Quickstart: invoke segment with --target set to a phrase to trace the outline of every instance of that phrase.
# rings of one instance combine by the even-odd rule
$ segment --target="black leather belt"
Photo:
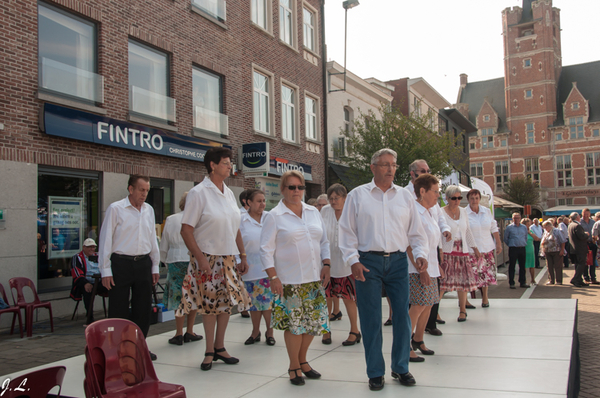
[[[401,252],[399,251],[392,252],[376,251],[370,251],[367,253],[380,256],[387,257],[391,256],[392,254],[396,254]]]
[[[149,258],[149,254],[140,255],[134,256],[125,255],[114,253],[113,253],[111,257],[112,259],[113,255],[116,258],[124,260],[136,262],[144,260],[148,258]]]

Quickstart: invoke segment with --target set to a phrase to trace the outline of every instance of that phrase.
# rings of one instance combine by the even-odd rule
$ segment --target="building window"
[[[595,152],[593,153],[587,153],[586,156],[587,180],[587,185],[600,185],[600,152]]]
[[[588,205],[593,205],[600,204],[600,198],[592,197],[588,197],[587,200]]]
[[[470,168],[471,172],[471,176],[478,177],[484,176],[483,175],[483,164],[481,163],[471,163]]]
[[[316,39],[316,23],[317,21],[315,12],[303,6],[303,30],[304,46],[309,50],[313,52],[317,52]]]
[[[496,189],[503,189],[504,186],[508,184],[509,178],[509,168],[508,161],[499,161],[495,163],[496,185]]]
[[[475,150],[475,143],[470,143],[470,150]]]
[[[318,102],[317,100],[309,96],[305,96],[305,114],[306,134],[306,138],[313,140],[318,140]]]
[[[533,96],[532,89],[528,89],[526,90],[525,91],[525,98],[528,99],[532,98]]]
[[[482,148],[494,148],[493,129],[491,128],[486,128],[481,130],[482,140]]]
[[[565,199],[558,199],[558,205],[560,206],[569,205],[573,205],[573,198],[567,198]]]
[[[97,74],[96,25],[90,22],[76,17],[56,8],[39,3],[38,8],[38,71],[40,89],[94,103],[103,103],[103,78]]]
[[[528,68],[531,67],[532,63],[531,64],[531,59],[529,58],[523,60],[523,64],[524,68]]]
[[[576,117],[574,118],[569,118],[570,139],[580,138],[584,138],[584,134],[583,117]]]
[[[600,135],[600,129],[593,129],[593,137],[599,137]]]
[[[572,186],[571,161],[571,155],[561,155],[556,157],[556,163],[557,175],[558,187],[568,187]]]
[[[440,135],[444,134],[447,130],[448,132],[448,120],[440,116],[438,116],[438,131]]]
[[[529,144],[533,144],[534,142],[534,124],[532,123],[527,123],[526,126],[527,143]]]
[[[194,128],[200,129],[219,134],[228,135],[228,117],[223,114],[222,78],[215,74],[199,69],[193,68],[193,84]]]
[[[462,147],[463,153],[467,153],[468,152],[467,147],[467,141],[466,136],[463,132],[461,135]]]
[[[578,110],[579,108],[579,104],[578,102],[574,102],[573,104],[572,102],[572,109],[574,110]]]
[[[129,67],[130,111],[134,113],[141,114],[163,120],[175,122],[175,100],[169,97],[169,80],[168,55],[164,53],[130,41],[129,44]]]
[[[293,47],[295,46],[294,39],[294,27],[295,19],[294,4],[295,0],[280,0],[279,4],[280,34],[280,39],[287,44]]]
[[[556,133],[556,141],[562,141],[562,133]]]
[[[263,29],[269,32],[271,31],[271,0],[251,0],[251,18],[254,23]]]
[[[415,96],[413,96],[413,106],[416,117],[420,117],[421,115],[421,111],[420,106],[421,104],[419,99]]]
[[[221,22],[226,22],[226,0],[192,0],[192,5],[196,7],[203,12],[207,14]]]
[[[346,137],[340,136],[341,137],[334,138],[333,151],[333,155],[334,159],[338,159],[342,157],[346,156]]]
[[[506,147],[507,145],[507,141],[506,139],[502,139],[501,142],[501,147]]]
[[[271,94],[272,90],[272,76],[254,70],[253,73],[253,120],[254,131],[271,135],[272,131],[271,127],[272,123],[272,110],[273,102]]]
[[[282,138],[287,141],[296,142],[296,120],[295,116],[296,108],[296,93],[294,89],[284,85],[282,85],[281,99],[282,105]]]
[[[350,135],[352,131],[353,111],[352,109],[348,107],[344,107],[344,130],[347,136],[351,136]]]
[[[525,159],[525,176],[531,180],[535,182],[539,181],[539,162],[538,158],[529,158]]]
[[[490,120],[490,115],[484,115],[483,120],[485,122],[489,122]]]

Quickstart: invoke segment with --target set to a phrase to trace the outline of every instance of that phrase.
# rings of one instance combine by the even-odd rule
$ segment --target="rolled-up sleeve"
[[[342,253],[343,260],[348,266],[359,262],[358,243],[358,235],[356,223],[356,209],[355,198],[352,191],[348,196],[339,220],[339,247]]]
[[[322,231],[323,231],[320,243],[320,247],[321,261],[331,258],[330,253],[330,245],[327,236],[327,230],[324,222],[321,216],[319,214],[319,218],[321,223]]]
[[[270,268],[274,268],[274,258],[276,246],[277,227],[275,217],[269,213],[266,216],[263,222],[263,226],[260,238],[260,254],[263,270]]]
[[[489,216],[490,218],[490,233],[493,234],[499,232],[499,230],[497,222],[493,217],[490,212]]]
[[[413,201],[408,201],[410,208],[410,219],[408,233],[409,244],[412,250],[413,255],[415,259],[420,258],[427,259],[429,250],[427,237],[421,221],[421,219]]]
[[[158,245],[158,241],[155,228],[152,228],[151,237],[151,248],[150,257],[152,261],[152,271],[151,269],[152,274],[159,274],[160,254]],[[153,226],[155,221],[155,216],[153,208],[149,206],[151,211],[148,212],[149,221]]]

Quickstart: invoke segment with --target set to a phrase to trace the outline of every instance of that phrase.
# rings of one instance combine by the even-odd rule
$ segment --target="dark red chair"
[[[171,384],[160,382],[157,378],[143,334],[136,324],[128,320],[111,318],[97,321],[87,326],[85,333],[87,345],[85,349],[86,361],[84,367],[85,374],[84,389],[87,398],[108,397],[175,397],[186,398],[185,389],[182,385]]]
[[[60,393],[62,388],[62,384],[66,370],[65,366],[57,366],[36,371],[20,376],[11,380],[6,386],[2,385],[1,393],[3,398],[29,398],[52,397],[60,397]],[[50,390],[58,385],[59,389],[57,396],[48,394]]]
[[[6,313],[13,313],[13,318],[12,323],[11,330],[10,334],[12,335],[14,330],[15,322],[15,318],[18,317],[19,323],[20,337],[23,338],[23,331],[21,313],[19,306],[11,306],[5,309],[0,309],[0,315]],[[10,305],[4,289],[2,284],[0,284],[0,290],[1,296],[4,301],[7,305]]]
[[[31,337],[33,328],[33,314],[36,309],[41,308],[47,308],[49,311],[51,330],[53,333],[53,319],[51,303],[49,302],[42,302],[39,298],[34,283],[30,279],[23,277],[16,277],[9,280],[13,300],[20,309],[25,309],[26,313],[26,319],[27,337]],[[34,297],[33,302],[27,302],[24,295],[24,288],[28,286],[31,290]],[[17,294],[17,299],[15,300],[13,289]]]

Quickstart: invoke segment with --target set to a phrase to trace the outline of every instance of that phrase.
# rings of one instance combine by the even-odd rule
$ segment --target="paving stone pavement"
[[[33,337],[20,339],[16,333],[12,337],[7,329],[0,331],[0,376],[37,366],[83,354],[85,342],[83,323],[85,317],[80,315],[79,320],[71,321],[70,317],[54,319],[54,333],[50,332],[49,322],[34,323]],[[580,340],[581,374],[581,388],[579,398],[600,398],[600,346],[597,335],[600,330],[600,284],[584,288],[574,288],[568,283],[574,272],[572,266],[563,270],[564,285],[545,286],[547,274],[531,294],[531,299],[566,298],[578,298],[578,328]],[[509,289],[507,280],[489,288],[489,298],[509,298],[520,299],[526,289]],[[152,325],[149,332],[150,336],[175,330],[175,321]],[[202,326],[196,326],[196,333],[203,333]],[[104,316],[100,310],[96,315],[96,319],[100,319]],[[500,267],[499,272],[507,273],[506,267]],[[542,270],[536,269],[536,276]],[[200,315],[196,322],[201,323]]]

